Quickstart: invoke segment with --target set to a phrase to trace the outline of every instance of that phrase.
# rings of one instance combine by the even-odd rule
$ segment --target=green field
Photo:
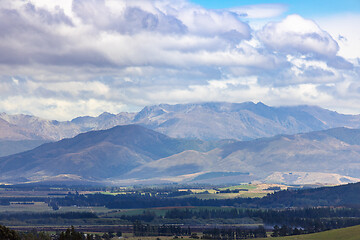
[[[0,204],[0,213],[3,212],[49,212],[53,211],[46,203],[42,202],[34,202],[34,204],[12,204],[8,206],[1,206]]]
[[[45,203],[43,202],[34,202],[34,204],[12,204],[8,206],[1,206],[0,204],[0,213],[9,212],[34,212],[32,213],[41,212],[51,212],[55,213],[74,212],[86,212],[101,213],[105,213],[110,211],[110,210],[104,207],[78,207],[74,206],[66,207],[60,207],[59,210],[55,211]]]
[[[264,240],[266,239],[283,240],[359,240],[360,238],[360,225],[356,226],[346,228],[327,231],[322,232],[313,234],[308,234],[293,236],[284,237],[268,238],[264,238]]]

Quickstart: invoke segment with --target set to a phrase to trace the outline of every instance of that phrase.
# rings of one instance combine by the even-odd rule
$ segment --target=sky
[[[317,0],[290,1],[230,0],[63,0],[0,0],[0,112],[11,114],[29,114],[48,119],[66,120],[85,115],[96,116],[104,112],[118,113],[140,111],[144,106],[164,103],[173,104],[215,101],[238,102],[262,102],[271,106],[315,105],[342,113],[360,115],[360,0],[329,1]]]

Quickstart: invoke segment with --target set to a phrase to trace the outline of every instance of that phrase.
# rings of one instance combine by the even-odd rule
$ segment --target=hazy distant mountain
[[[278,182],[298,184],[311,182],[328,183],[334,184],[360,181],[360,130],[356,129],[339,128],[302,134],[290,135],[283,135],[244,142],[227,143],[224,141],[211,143],[198,140],[175,139],[137,125],[128,125],[115,127],[109,130],[95,131],[84,133],[70,139],[66,139],[53,143],[48,143],[27,152],[0,158],[0,181],[30,181],[63,178],[78,179],[96,181],[115,181],[119,183],[150,182],[205,182],[209,183],[244,182],[256,180],[265,180],[269,182]]]
[[[0,158],[0,168],[1,180],[11,179],[16,181],[35,180],[41,180],[57,176],[76,176],[84,179],[93,180],[103,180],[109,178],[119,177],[134,168],[155,160],[173,155],[189,149],[193,149],[199,151],[207,151],[217,146],[198,140],[188,140],[174,139],[137,125],[128,125],[126,126],[120,126],[107,130],[84,133],[70,139],[65,139],[58,142],[45,144],[33,150],[6,157]]]
[[[140,124],[172,137],[187,138],[196,138],[204,140],[213,139],[229,139],[246,140],[272,136],[280,134],[291,134],[321,130],[338,127],[360,128],[360,115],[344,115],[317,107],[309,106],[283,107],[270,107],[260,102],[256,104],[249,102],[244,103],[216,103],[186,104],[170,105],[164,104],[146,107],[136,115],[133,122]]]
[[[85,116],[62,122],[42,119],[34,116],[24,115],[8,115],[4,113],[0,114],[0,140],[16,141],[23,140],[33,140],[56,141],[66,138],[70,138],[87,131],[108,129],[118,125],[138,124],[172,137],[193,139],[210,140],[228,139],[249,140],[264,137],[269,137],[281,134],[293,134],[328,129],[338,127],[360,128],[360,115],[345,115],[313,106],[277,107],[270,107],[260,103],[245,102],[247,103],[209,103],[169,105],[163,104],[146,107],[138,113],[122,113],[116,114],[104,113],[96,117]],[[29,148],[22,148],[23,145],[13,142],[15,150],[23,151]],[[0,150],[0,156],[6,154]]]
[[[32,139],[36,138],[51,141],[57,141],[66,138],[70,138],[87,131],[108,129],[118,125],[122,125],[129,124],[132,120],[134,114],[122,113],[116,115],[108,113],[104,113],[96,117],[88,117],[90,116],[76,118],[71,121],[64,121],[62,122],[54,120],[46,120],[38,117],[20,114],[18,115],[9,115],[1,112],[0,116],[0,120],[5,121],[15,127],[24,130],[33,134],[34,138],[26,138],[28,139]],[[4,132],[0,132],[0,139],[8,135]],[[7,140],[18,140],[9,136]]]
[[[27,140],[32,139],[32,140],[36,139],[40,139],[44,140],[53,141],[59,140],[63,138],[75,136],[80,133],[79,127],[75,125],[70,124],[67,122],[61,122],[42,119],[34,116],[20,114],[18,115],[9,115],[5,113],[0,113],[0,119],[1,119],[18,128],[24,130],[31,133],[35,137],[27,138]],[[6,133],[1,132],[0,138],[6,137]],[[7,140],[18,140],[11,138]]]
[[[5,113],[0,113],[0,142],[0,157],[29,150],[38,146],[39,146],[45,142],[57,141],[66,138],[70,138],[87,131],[106,129],[119,125],[123,125],[131,122],[132,116],[135,114],[123,113],[116,115],[104,113],[97,117],[79,117],[70,121],[61,122],[53,120],[47,120],[33,116],[20,114],[18,115],[9,115]]]
[[[229,139],[246,140],[272,136],[280,134],[291,134],[321,130],[339,127],[360,128],[360,115],[347,115],[341,114],[314,106],[276,107],[269,107],[262,103],[244,102],[246,103],[215,103],[181,104],[173,105],[163,104],[146,107],[138,113],[120,113],[116,115],[105,112],[97,117],[79,117],[72,120],[63,122],[46,120],[37,117],[26,115],[8,115],[4,113],[0,114],[0,118],[15,127],[23,129],[37,137],[46,140],[58,140],[75,136],[80,133],[95,130],[104,130],[118,125],[139,124],[172,137],[183,138],[195,138],[204,140],[215,139]],[[0,131],[0,139],[17,140],[4,131]]]
[[[84,132],[95,130],[103,130],[111,128],[118,125],[126,125],[132,123],[136,113],[127,113],[125,112],[117,114],[117,115],[105,112],[106,113],[103,113],[97,117],[91,117],[87,116],[83,117],[79,117],[72,120],[71,123],[76,125],[80,127],[81,131]]]
[[[40,139],[41,137],[36,134],[35,133],[10,123],[0,118],[0,140],[5,141],[14,140],[12,141],[27,140]]]
[[[0,157],[13,154],[24,151],[32,149],[48,141],[43,141],[41,137],[35,133],[24,128],[19,127],[4,120],[0,118]]]

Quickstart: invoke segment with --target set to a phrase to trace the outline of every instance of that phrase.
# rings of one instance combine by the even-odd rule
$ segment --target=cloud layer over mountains
[[[209,10],[185,0],[170,1],[166,0],[118,0],[37,0],[27,1],[16,0],[12,1],[0,1],[0,72],[0,111],[11,113],[29,113],[52,119],[67,119],[79,115],[94,115],[104,111],[114,112],[138,110],[145,105],[161,103],[179,103],[209,101],[227,101],[231,102],[262,101],[272,105],[286,104],[315,104],[354,113],[358,112],[356,102],[359,96],[359,60],[339,55],[340,47],[337,37],[326,31],[313,20],[297,15],[281,16],[287,9],[281,5],[240,6],[233,9]],[[253,19],[263,19],[263,25],[258,28],[250,27]]]

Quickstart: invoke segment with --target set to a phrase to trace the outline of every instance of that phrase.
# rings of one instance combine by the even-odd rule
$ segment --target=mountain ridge
[[[43,119],[33,116],[20,114],[14,115],[0,114],[0,129],[8,129],[0,132],[0,140],[14,141],[21,140],[41,140],[50,142],[73,137],[81,133],[96,130],[104,130],[119,125],[137,124],[175,138],[210,140],[228,139],[241,140],[250,140],[265,137],[269,137],[281,134],[292,134],[322,130],[338,127],[360,128],[360,115],[351,115],[341,114],[315,106],[303,105],[299,106],[275,107],[268,106],[261,102],[256,103],[250,102],[238,103],[216,102],[207,102],[203,103],[179,104],[163,104],[147,106],[137,113],[125,113],[113,114],[105,112],[96,117],[83,116],[64,122]],[[29,150],[20,144],[13,149]],[[7,154],[0,151],[0,157]]]
[[[92,131],[80,134],[73,138],[65,139],[56,142],[44,144],[32,150],[0,158],[0,181],[7,182],[43,181],[47,179],[53,179],[59,176],[69,176],[87,181],[127,183],[134,182],[195,182],[200,179],[202,183],[213,183],[219,180],[225,183],[229,181],[234,182],[265,181],[274,182],[277,178],[280,183],[300,183],[318,179],[321,183],[336,184],[360,180],[360,129],[339,128],[292,135],[281,135],[249,141],[235,142],[221,141],[211,143],[199,140],[176,139],[143,127],[139,125],[124,125],[105,130]]]

